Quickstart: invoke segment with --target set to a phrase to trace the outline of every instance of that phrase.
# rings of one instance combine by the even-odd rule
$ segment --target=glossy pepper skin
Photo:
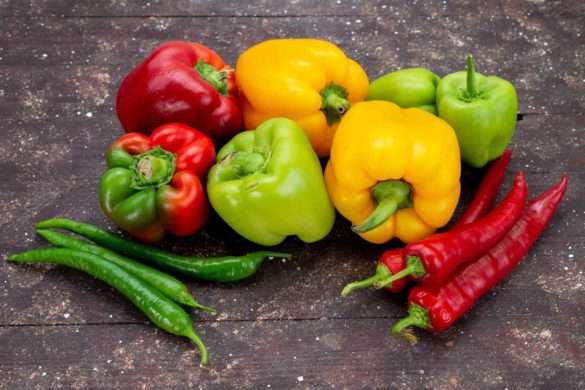
[[[325,174],[328,192],[337,210],[355,225],[353,229],[369,242],[384,243],[397,236],[402,242],[411,242],[422,239],[449,221],[456,207],[460,192],[460,159],[456,136],[448,124],[430,113],[417,109],[402,109],[393,103],[381,101],[370,101],[356,104],[342,119],[333,142],[332,152]]]
[[[339,120],[352,104],[363,100],[367,94],[368,84],[367,75],[359,64],[346,56],[338,47],[327,41],[312,39],[277,39],[262,42],[244,51],[239,58],[236,66],[237,82],[242,98],[245,125],[247,129],[254,129],[267,119],[278,117],[284,117],[294,120],[304,130],[317,154],[321,157],[329,155],[333,136],[337,127]]]
[[[149,134],[156,128],[165,123],[174,122],[184,123],[201,131],[216,140],[226,140],[242,129],[243,122],[233,70],[212,50],[198,43],[182,41],[169,41],[154,49],[143,62],[131,71],[122,82],[117,95],[116,108],[119,119],[126,132],[138,132]]]
[[[475,67],[473,57],[469,55],[466,72],[458,72],[447,75],[439,83],[437,89],[437,104],[439,116],[450,124],[456,132],[461,150],[462,160],[473,167],[483,167],[490,161],[495,159],[503,153],[513,134],[517,118],[517,95],[514,86],[509,82],[501,78],[494,76],[487,77],[475,72]]]
[[[392,102],[403,108],[419,108],[435,115],[437,114],[436,104],[436,91],[440,78],[428,69],[420,68],[406,68],[386,74],[371,82],[366,100],[382,100]]]
[[[436,332],[441,332],[446,330],[470,308],[478,299],[492,288],[515,268],[538,238],[554,214],[563,197],[569,181],[565,175],[560,182],[529,202],[521,217],[509,232],[498,244],[475,261],[457,271],[452,277],[439,287],[423,286],[415,286],[409,294],[409,316],[397,322],[392,329],[393,333],[407,335],[406,330],[410,325]]]
[[[490,209],[494,202],[499,188],[504,178],[506,170],[511,159],[512,149],[506,149],[502,155],[491,163],[486,171],[474,198],[461,217],[457,221],[454,226],[455,227],[468,224],[475,221],[485,214]]]
[[[283,241],[287,235],[295,235],[305,242],[315,242],[325,237],[331,230],[335,217],[334,209],[327,195],[319,161],[302,129],[290,119],[278,118],[266,121],[254,131],[248,131],[238,134],[219,151],[216,163],[209,172],[207,188],[211,204],[220,217],[237,232],[250,241],[267,246],[275,245]]]
[[[178,236],[188,236],[200,230],[207,220],[208,212],[208,205],[202,181],[215,158],[215,152],[213,141],[202,133],[188,126],[177,123],[171,123],[159,127],[149,137],[139,133],[128,133],[116,140],[107,151],[107,160],[108,170],[103,174],[100,184],[100,205],[105,214],[121,228],[139,240],[150,242],[155,242],[161,239],[166,231]]]
[[[442,233],[433,235],[421,241],[409,244],[403,250],[408,265],[403,272],[403,276],[410,275],[421,284],[438,286],[444,282],[457,268],[478,258],[498,243],[514,225],[523,212],[527,194],[527,190],[525,178],[522,172],[517,173],[512,188],[504,200],[491,212],[477,221]],[[399,279],[401,274],[396,274],[393,278]]]

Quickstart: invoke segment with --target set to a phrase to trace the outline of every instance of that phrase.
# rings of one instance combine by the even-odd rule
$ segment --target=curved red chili
[[[437,332],[445,331],[472,306],[481,296],[487,292],[502,279],[519,263],[542,232],[557,209],[567,188],[568,179],[565,174],[560,182],[529,202],[522,215],[503,239],[495,246],[475,261],[460,269],[454,274],[440,287],[418,285],[414,287],[409,294],[409,315],[395,324],[391,330],[396,334],[403,334],[408,327],[413,326]]]
[[[473,200],[462,215],[455,224],[454,227],[468,224],[477,220],[482,216],[490,209],[494,202],[499,188],[503,180],[508,165],[511,159],[512,150],[507,148],[501,156],[490,164],[479,187]]]
[[[448,278],[451,273],[460,266],[479,257],[499,242],[512,227],[522,213],[527,195],[526,181],[523,172],[518,172],[514,180],[513,186],[503,201],[491,212],[476,222],[453,229],[446,232],[433,235],[421,241],[407,245],[404,249],[407,267],[387,280],[390,283],[410,275],[420,283],[438,285]]]

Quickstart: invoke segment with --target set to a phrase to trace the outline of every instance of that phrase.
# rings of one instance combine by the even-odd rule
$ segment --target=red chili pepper
[[[383,264],[379,264],[373,277],[347,285],[341,293],[346,295],[354,289],[373,285],[376,288],[390,286],[397,281],[408,277],[425,284],[432,284],[437,285],[441,283],[462,264],[474,260],[499,242],[505,235],[522,213],[527,195],[526,184],[523,173],[519,172],[516,176],[512,187],[505,199],[489,214],[476,222],[453,229],[444,233],[436,234],[418,242],[409,244],[400,251],[403,259],[401,263],[394,258],[400,254],[392,254],[388,256],[392,261],[393,271]],[[399,273],[395,270],[401,266]]]
[[[197,43],[181,41],[170,41],[155,48],[145,60],[130,72],[122,82],[116,100],[116,108],[119,119],[126,132],[138,132],[149,134],[160,125],[170,122],[184,123],[200,130],[216,140],[227,140],[242,128],[242,115],[237,98],[238,94],[235,83],[235,72],[212,50]]]
[[[469,224],[477,220],[487,212],[492,206],[497,194],[499,188],[505,175],[506,170],[511,158],[512,153],[512,149],[506,149],[502,155],[496,160],[492,162],[486,172],[473,200],[453,227]]]
[[[407,264],[405,269],[394,275],[385,282],[389,283],[410,276],[420,283],[430,285],[440,285],[461,265],[476,259],[498,243],[514,225],[522,213],[527,197],[527,191],[525,178],[523,172],[518,172],[514,180],[513,186],[504,200],[491,212],[476,222],[453,229],[446,232],[433,235],[421,241],[407,245],[404,249],[404,255]]]
[[[403,334],[410,337],[408,333],[404,333],[408,327],[414,326],[432,331],[439,332],[446,330],[472,306],[475,302],[508,274],[519,263],[542,232],[557,209],[567,188],[568,179],[565,174],[560,182],[529,202],[522,215],[504,238],[494,247],[477,260],[460,269],[453,275],[440,287],[423,286],[419,285],[413,288],[409,295],[409,315],[395,324],[392,328],[393,334]]]

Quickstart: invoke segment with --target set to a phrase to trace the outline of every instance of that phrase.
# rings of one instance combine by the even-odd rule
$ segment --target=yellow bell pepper
[[[392,103],[381,101],[370,101],[355,104],[341,120],[334,138],[330,159],[325,172],[327,188],[334,205],[340,213],[355,225],[351,228],[369,242],[384,243],[395,237],[406,243],[422,239],[447,223],[455,210],[460,194],[460,159],[459,148],[455,132],[444,120],[417,108],[403,109]]]
[[[238,59],[236,67],[236,80],[242,99],[244,120],[246,128],[255,129],[265,120],[276,117],[284,117],[294,120],[304,130],[317,154],[322,157],[329,155],[333,136],[339,121],[351,104],[364,100],[368,90],[368,77],[360,65],[346,56],[339,48],[330,42],[313,39],[277,39],[262,42],[244,51]]]

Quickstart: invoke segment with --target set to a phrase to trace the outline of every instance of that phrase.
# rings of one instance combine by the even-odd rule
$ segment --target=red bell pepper
[[[568,182],[567,176],[563,176],[560,182],[529,202],[522,215],[508,233],[498,244],[475,261],[461,268],[439,287],[418,285],[412,289],[409,295],[409,315],[395,324],[392,329],[393,334],[402,334],[413,340],[413,335],[407,332],[408,327],[413,326],[437,332],[445,331],[473,305],[477,300],[511,272],[514,267],[519,263],[542,232],[557,209],[567,188]]]
[[[155,48],[145,60],[130,72],[122,82],[116,100],[116,108],[119,119],[126,132],[138,132],[149,134],[156,128],[164,123],[175,122],[183,123],[198,129],[216,140],[226,140],[242,129],[242,115],[238,100],[238,95],[235,83],[235,72],[212,50],[198,43],[179,41],[170,41]]]
[[[207,220],[209,207],[202,182],[215,159],[215,152],[213,141],[205,135],[184,124],[170,123],[159,127],[149,136],[139,133],[129,133],[122,136],[112,144],[107,153],[107,164],[109,169],[103,174],[100,184],[100,204],[105,214],[121,228],[142,241],[155,242],[161,239],[166,231],[178,236],[188,236],[200,230]]]

